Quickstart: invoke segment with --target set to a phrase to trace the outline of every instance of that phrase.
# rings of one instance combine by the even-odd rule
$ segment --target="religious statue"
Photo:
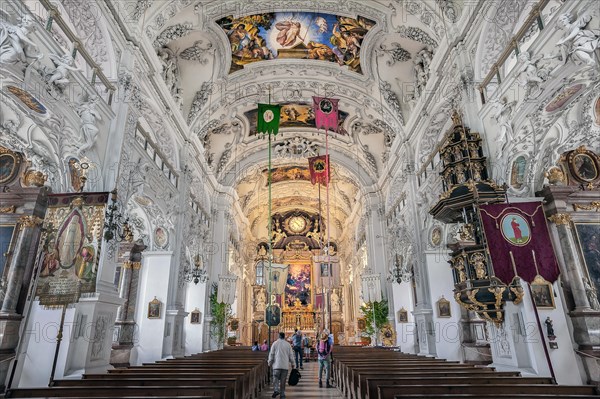
[[[592,66],[596,64],[598,59],[598,51],[600,48],[600,32],[596,30],[584,29],[592,18],[590,14],[584,14],[572,22],[572,16],[568,12],[560,16],[558,20],[558,27],[565,32],[563,38],[556,43],[560,47],[563,60],[566,63],[569,58],[577,65],[581,65]]]
[[[528,51],[523,51],[518,57],[519,64],[516,76],[517,83],[526,89],[526,96],[530,95],[533,88],[537,92],[539,88],[539,84],[545,82],[550,74],[550,71],[538,64],[542,59],[547,59],[554,58],[557,56],[550,55],[546,56],[541,54],[532,58]]]
[[[471,259],[473,263],[475,271],[476,277],[478,279],[483,279],[487,277],[487,274],[484,259],[482,255],[480,254],[475,254]]]
[[[337,290],[333,289],[330,297],[331,305],[331,310],[335,312],[338,311],[340,311],[340,298],[338,294],[337,295]]]
[[[33,58],[38,59],[42,58],[42,54],[39,53],[37,45],[27,37],[35,28],[35,23],[33,17],[26,15],[20,18],[18,25],[12,25],[0,20],[0,63],[5,64],[14,64],[20,62],[27,64],[29,58]]]
[[[79,153],[82,154],[89,149],[94,146],[99,130],[95,123],[102,119],[100,114],[96,109],[96,103],[98,99],[97,95],[91,95],[88,101],[85,101],[77,106],[75,110],[80,117],[82,140],[83,144],[79,149]]]
[[[315,219],[314,223],[314,227],[312,231],[309,231],[306,235],[307,238],[312,238],[318,241],[320,240],[319,221],[319,219]]]
[[[46,67],[45,74],[45,78],[48,84],[52,85],[53,84],[61,90],[63,90],[70,82],[69,77],[71,71],[79,71],[79,68],[72,66],[74,62],[73,58],[70,54],[66,54],[62,56],[60,56],[53,54],[51,54],[47,57],[50,58],[55,66],[53,70],[48,70]]]
[[[263,287],[258,291],[256,301],[256,310],[257,312],[261,312],[265,311],[266,302],[266,298]]]
[[[498,143],[498,151],[500,154],[505,144],[511,142],[513,137],[512,116],[516,102],[516,101],[508,102],[504,96],[503,98],[491,101],[492,107],[493,105],[496,111],[492,116],[496,121],[500,128],[500,133],[496,139]]]
[[[281,227],[278,227],[272,234],[272,241],[274,244],[274,245],[278,243],[282,240],[287,237],[287,234],[286,233],[282,231]]]
[[[463,282],[466,280],[466,276],[464,263],[464,259],[462,256],[456,259],[455,269],[458,271],[459,282]]]
[[[551,317],[547,317],[545,321],[545,323],[547,330],[547,335],[548,339],[552,341],[556,338],[553,327],[553,321],[549,318]]]
[[[157,50],[157,54],[162,65],[161,75],[169,91],[172,95],[176,95],[178,86],[178,73],[177,58],[173,51],[166,47],[164,47]]]
[[[596,288],[592,285],[590,281],[587,277],[583,277],[584,288],[586,293],[586,295],[590,304],[590,306],[593,310],[600,311],[600,303],[598,299],[597,292]]]

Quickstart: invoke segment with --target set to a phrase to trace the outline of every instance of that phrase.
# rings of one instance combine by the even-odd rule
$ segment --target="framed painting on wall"
[[[398,312],[398,323],[407,323],[408,321],[408,314],[407,310],[402,307]]]
[[[195,308],[190,314],[190,323],[193,324],[199,324],[200,322],[200,312],[198,308]]]
[[[585,265],[587,276],[592,286],[596,288],[597,292],[600,292],[600,222],[592,223],[574,223],[579,249]]]
[[[443,318],[450,318],[451,316],[451,311],[450,302],[446,299],[443,297],[437,301],[436,306],[437,304],[438,317]]]
[[[537,308],[546,309],[555,309],[553,288],[551,283],[545,280],[541,276],[537,276],[531,284],[531,290],[534,302]]]
[[[149,302],[148,307],[148,313],[147,315],[148,319],[159,319],[161,316],[161,303],[155,296],[153,300]]]

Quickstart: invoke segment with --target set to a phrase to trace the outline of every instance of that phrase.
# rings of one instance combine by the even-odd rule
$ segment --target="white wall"
[[[135,318],[137,326],[137,339],[132,350],[131,363],[132,365],[155,361],[161,359],[163,341],[165,329],[166,315],[166,303],[168,296],[168,288],[171,258],[172,258],[172,252],[158,251],[146,251],[144,255],[140,272],[140,280],[138,298],[138,304]],[[155,296],[162,303],[160,315],[159,319],[148,319],[147,315],[149,302],[153,300]]]
[[[453,291],[453,277],[451,267],[447,261],[447,257],[439,251],[428,251],[425,253],[426,259],[426,272],[428,277],[430,289],[430,299],[433,309],[433,327],[435,331],[435,338],[437,357],[449,360],[463,360],[460,335],[461,327],[459,323],[461,312],[460,305],[454,300]],[[437,301],[443,297],[450,302],[451,314],[451,318],[438,318]]]
[[[199,283],[197,286],[190,282],[187,287],[185,311],[189,313],[184,322],[185,348],[185,354],[187,355],[202,352],[202,348],[204,324],[205,295],[207,286],[211,282],[209,281],[206,283]],[[191,312],[196,308],[201,311],[200,320],[200,324],[190,324]]]
[[[18,370],[15,376],[19,388],[28,387],[47,387],[49,380],[56,347],[56,338],[59,328],[62,309],[47,310],[40,306],[37,300],[32,305],[28,322],[23,337],[23,345],[19,359]],[[55,374],[55,379],[63,378],[64,368],[74,324],[75,308],[66,310],[63,334],[63,338],[57,362],[57,368]],[[20,369],[22,371],[19,378]]]
[[[537,309],[542,329],[541,335],[535,313],[535,309],[527,288],[522,303],[515,305],[511,302],[505,304],[505,320],[504,327],[507,334],[502,334],[500,330],[490,323],[488,327],[490,334],[493,361],[492,365],[499,370],[514,370],[519,371],[524,375],[550,377],[551,375],[544,349],[544,345],[548,348],[549,354],[556,379],[558,384],[571,385],[580,385],[585,383],[581,376],[586,374],[581,369],[581,365],[574,353],[564,309],[560,290],[555,282],[554,287],[556,309]],[[552,320],[558,349],[550,349],[548,345],[547,330],[545,323],[547,316]],[[516,314],[520,314],[522,321],[520,328],[517,324]],[[522,282],[523,286],[527,287],[526,283]]]
[[[412,311],[414,308],[414,299],[413,297],[411,283],[402,282],[401,284],[392,284],[393,296],[393,305],[395,321],[395,325],[397,334],[397,345],[403,353],[416,353],[415,349],[416,341],[416,325]],[[398,316],[398,311],[403,308],[407,311],[408,322],[404,323],[399,323]]]

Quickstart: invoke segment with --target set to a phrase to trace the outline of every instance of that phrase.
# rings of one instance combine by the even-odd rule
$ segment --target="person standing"
[[[309,337],[306,336],[306,334],[303,334],[302,343],[304,348],[304,352],[305,360],[307,363],[310,359],[310,349],[311,351],[310,345],[310,341]]]
[[[292,370],[294,367],[294,359],[291,347],[285,340],[285,332],[279,332],[279,339],[272,344],[268,359],[268,365],[273,368],[273,383],[274,391],[271,398],[274,398],[281,394],[281,398],[285,398],[285,388],[288,372],[288,364],[292,364]]]
[[[297,329],[295,329],[295,333],[292,337],[292,345],[295,357],[295,362],[296,368],[303,369],[303,364],[302,341],[302,333]]]
[[[319,366],[319,387],[322,388],[323,386],[322,379],[323,369],[325,369],[326,388],[333,388],[329,381],[330,375],[332,345],[330,344],[329,337],[327,333],[323,332],[317,346]]]

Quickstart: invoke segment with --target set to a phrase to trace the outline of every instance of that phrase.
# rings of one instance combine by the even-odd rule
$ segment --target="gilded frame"
[[[20,155],[4,148],[0,147],[0,184],[7,184],[13,182],[18,175],[20,168],[22,159]],[[9,160],[12,161],[12,166],[10,166],[10,170],[6,170],[6,175],[3,170],[5,160]]]
[[[541,309],[555,309],[554,294],[553,287],[551,283],[547,281],[542,277],[538,275],[533,281],[530,285],[532,297],[536,308]]]

